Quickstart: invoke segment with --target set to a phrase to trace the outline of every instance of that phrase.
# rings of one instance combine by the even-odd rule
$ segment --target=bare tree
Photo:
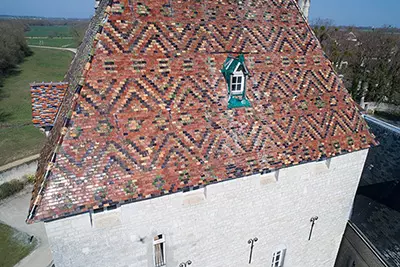
[[[345,27],[338,28],[333,26],[333,21],[318,19],[313,24],[313,28],[323,47],[326,54],[334,64],[337,72],[343,75],[346,86],[353,98],[359,101],[363,101],[386,102],[396,104],[400,104],[400,39],[399,30],[390,27],[373,30],[363,30],[352,27],[345,28]]]
[[[359,43],[349,59],[349,70],[347,74],[347,79],[352,81],[349,89],[353,95],[358,99],[379,102],[387,102],[395,104],[400,104],[399,94],[400,90],[399,78],[400,74],[400,35],[391,33],[386,28],[377,30],[360,32],[358,37]]]

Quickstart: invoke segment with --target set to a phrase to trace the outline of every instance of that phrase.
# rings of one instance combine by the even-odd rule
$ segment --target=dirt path
[[[42,46],[33,45],[29,45],[29,47],[38,48],[49,49],[62,50],[71,52],[75,54],[77,53],[77,49],[76,48],[72,48],[58,47]]]
[[[0,173],[8,170],[19,166],[36,160],[39,158],[40,154],[36,154],[29,157],[12,162],[2,166],[0,166]],[[23,175],[22,173],[21,177]]]

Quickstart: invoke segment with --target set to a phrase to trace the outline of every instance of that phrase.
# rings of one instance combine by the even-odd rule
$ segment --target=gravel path
[[[28,208],[31,196],[32,186],[28,186],[21,192],[11,197],[0,202],[0,220],[5,223],[23,232],[27,233],[36,237],[39,242],[39,246],[29,255],[18,263],[15,267],[46,267],[50,265],[52,261],[52,255],[49,246],[45,229],[43,223],[28,224],[24,223],[28,213]]]
[[[71,52],[75,54],[77,53],[77,49],[75,48],[70,48],[58,47],[42,46],[33,45],[29,45],[29,47],[38,48],[49,49],[62,50]]]

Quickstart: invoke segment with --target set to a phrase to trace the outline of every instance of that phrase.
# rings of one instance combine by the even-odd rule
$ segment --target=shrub
[[[27,182],[30,184],[34,184],[36,178],[34,174],[29,174],[31,175],[26,175],[25,177]]]
[[[22,182],[18,180],[12,180],[9,182],[7,182],[1,185],[0,186],[0,200],[3,199],[4,199],[20,191],[24,188],[24,182]]]

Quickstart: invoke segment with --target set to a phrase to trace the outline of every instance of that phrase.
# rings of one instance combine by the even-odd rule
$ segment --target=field
[[[26,39],[29,45],[51,46],[54,47],[64,47],[73,48],[77,47],[78,42],[76,37],[73,36],[72,31],[72,26],[59,26],[30,26],[30,31],[25,33]]]
[[[69,26],[30,26],[30,31],[25,34],[28,37],[71,37],[71,31],[70,33],[71,27]]]
[[[16,230],[6,225],[0,223],[0,266],[5,267],[12,267],[31,252],[35,247],[37,242],[34,238],[32,243],[29,242],[30,237],[27,234],[19,232]]]
[[[71,37],[72,38],[28,38],[26,39],[28,44],[31,45],[45,46],[58,47],[75,48],[76,46],[76,40]]]
[[[0,123],[0,166],[5,164],[34,154],[39,153],[45,139],[45,135],[31,124],[31,98],[29,88],[29,83],[47,81],[62,81],[64,76],[73,57],[72,53],[64,51],[52,50],[37,48],[33,48],[34,55],[27,58],[20,66],[20,72],[7,78],[2,89],[6,97],[0,101],[0,107],[8,116],[5,122]]]

